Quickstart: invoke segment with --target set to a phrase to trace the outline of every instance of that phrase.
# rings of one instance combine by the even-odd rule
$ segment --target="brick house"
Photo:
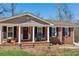
[[[52,21],[54,22],[51,21],[43,20],[40,18],[34,15],[28,13],[26,14],[22,14],[14,16],[8,18],[2,19],[4,21],[0,21],[0,44],[5,43],[5,41],[9,40],[7,39],[13,40],[18,43],[27,42],[35,43],[38,42],[45,42],[55,44],[74,44],[74,39],[75,41],[74,36],[74,29],[75,25],[73,23],[69,22],[57,21]]]

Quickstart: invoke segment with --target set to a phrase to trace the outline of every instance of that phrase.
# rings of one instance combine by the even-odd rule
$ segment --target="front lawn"
[[[69,53],[57,54],[34,54],[22,51],[0,51],[0,56],[79,56],[79,53]]]
[[[0,56],[30,56],[31,55],[32,57],[33,54],[27,52],[21,51],[8,51],[10,50],[6,51],[2,50],[4,51],[0,51]]]
[[[41,51],[39,49],[36,49],[36,48],[26,48],[26,49],[22,49],[19,46],[0,46],[0,56],[79,56],[79,48],[62,48],[62,49],[54,49],[54,48],[51,48],[51,50],[49,50],[49,52],[46,53],[41,53],[42,52],[38,53],[38,51]],[[51,53],[50,51],[52,50],[52,51],[55,51],[54,53],[53,52]],[[32,51],[36,51],[34,54]],[[45,52],[43,48],[43,52]],[[59,51],[61,51],[59,52]],[[46,48],[45,48],[46,49]],[[41,49],[42,50],[42,49]],[[46,51],[47,51],[47,50]],[[30,52],[29,51],[30,51]],[[57,52],[57,53],[56,53]]]

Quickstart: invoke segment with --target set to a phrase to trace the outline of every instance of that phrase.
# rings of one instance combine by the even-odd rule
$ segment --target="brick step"
[[[23,42],[22,45],[24,46],[28,46],[26,45],[31,46],[34,44],[32,43]]]
[[[11,46],[15,45],[18,45],[18,43],[3,43],[1,44],[0,45],[1,46],[6,46],[13,45]]]
[[[27,43],[23,42],[25,43],[22,43],[22,46],[48,46],[50,44],[46,42],[41,42],[29,43],[25,42]]]
[[[47,46],[49,44],[22,44],[22,46],[34,46],[32,45],[39,46]]]

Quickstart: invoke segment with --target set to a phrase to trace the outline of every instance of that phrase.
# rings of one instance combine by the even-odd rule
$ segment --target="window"
[[[53,28],[52,26],[52,37],[56,36],[57,34],[56,28]]]
[[[41,27],[37,27],[37,34],[38,36],[42,36],[43,34],[43,28]]]
[[[7,38],[12,37],[14,36],[13,31],[14,33],[13,28],[14,27],[10,27],[4,26],[2,28],[3,35],[2,35],[4,39],[8,39],[6,38],[9,37]]]
[[[35,36],[37,39],[38,40],[44,37],[43,34],[43,27],[35,27]]]
[[[8,27],[8,37],[13,37],[13,27]]]
[[[63,32],[64,36],[69,36],[69,28],[65,28],[63,29],[64,33]]]

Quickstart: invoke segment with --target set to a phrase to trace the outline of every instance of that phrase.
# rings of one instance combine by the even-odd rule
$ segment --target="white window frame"
[[[9,32],[8,29],[10,27],[12,27],[12,37],[11,38],[15,37],[14,36],[14,27],[12,26],[7,26],[7,40],[9,38],[8,33]]]
[[[52,29],[56,29],[55,30],[55,34],[54,36],[52,32],[52,37],[56,37],[57,35],[57,28],[56,27],[52,27]],[[52,30],[52,31],[53,31],[54,30]]]
[[[43,27],[38,27],[37,28],[37,35],[39,30],[38,29],[40,28],[42,30],[40,30],[43,36]]]
[[[69,27],[65,27],[64,30],[65,31],[67,31],[67,33],[66,35],[64,31],[64,36],[67,37],[69,36]]]

